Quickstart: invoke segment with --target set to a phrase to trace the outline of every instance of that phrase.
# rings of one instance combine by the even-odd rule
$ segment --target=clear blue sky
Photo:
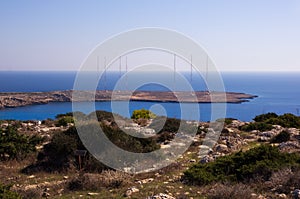
[[[113,35],[126,30],[141,27],[159,27],[177,30],[193,38],[205,48],[220,70],[253,70],[276,71],[281,70],[300,71],[300,0],[168,0],[97,0],[91,1],[63,0],[51,0],[46,1],[34,0],[18,1],[12,0],[6,1],[2,0],[0,4],[0,70],[77,70],[81,63],[92,49],[100,42]]]

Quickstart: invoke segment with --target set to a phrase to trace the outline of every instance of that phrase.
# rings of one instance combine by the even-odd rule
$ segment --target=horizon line
[[[300,70],[218,70],[217,72],[254,72],[263,72],[261,73],[272,72],[276,73],[283,72],[300,72]],[[0,68],[0,72],[78,72],[81,70],[1,70]],[[161,70],[147,70],[143,71],[136,71],[139,72],[171,72],[173,71]],[[176,70],[179,72],[191,72],[191,70]],[[109,70],[106,72],[121,72],[118,70]],[[99,72],[95,70],[90,70],[92,71],[84,71],[87,72]],[[194,68],[193,72],[197,72]],[[123,72],[127,72],[125,71],[120,71]],[[84,72],[83,70],[82,72]]]

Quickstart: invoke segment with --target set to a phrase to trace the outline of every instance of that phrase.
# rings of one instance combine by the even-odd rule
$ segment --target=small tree
[[[74,120],[72,116],[64,116],[66,117],[62,117],[58,119],[56,126],[66,126],[70,123],[74,123]]]
[[[142,109],[138,110],[134,110],[132,115],[131,118],[134,119],[152,119],[156,117],[156,115],[152,112],[148,110]]]

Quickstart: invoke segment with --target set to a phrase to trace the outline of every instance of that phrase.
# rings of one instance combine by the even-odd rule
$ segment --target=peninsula
[[[133,101],[166,102],[170,102],[205,103],[239,103],[246,102],[250,99],[257,97],[258,96],[243,93],[229,92],[219,92],[197,91],[193,92],[183,91],[178,91],[174,92],[168,91],[134,91],[133,93],[129,91],[115,91],[101,90],[93,92],[94,91],[79,91],[67,90],[65,91],[37,92],[4,92],[0,93],[0,109],[9,108],[13,108],[23,106],[38,104],[46,104],[50,102],[55,102],[88,101],[94,100],[97,101],[124,101],[128,100]],[[73,96],[73,92],[76,92],[75,98],[71,96]]]

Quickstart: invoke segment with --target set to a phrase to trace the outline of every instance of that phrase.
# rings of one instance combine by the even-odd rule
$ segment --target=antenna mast
[[[205,79],[207,85],[208,77],[208,56],[207,54],[206,61],[206,70]]]
[[[191,56],[190,65],[191,63],[190,67],[191,71],[190,76],[191,83],[193,79],[192,77],[193,67],[192,60],[193,62],[192,56],[191,54]]]
[[[106,83],[107,83],[106,80],[107,82],[106,77],[106,57],[104,57],[104,90],[107,90]]]
[[[128,90],[128,78],[127,74],[128,70],[127,57],[126,55],[126,74],[125,72],[126,78],[125,80],[126,90]]]
[[[96,65],[97,68],[97,72],[99,72],[99,56],[97,56],[97,67]]]
[[[119,58],[119,78],[121,78],[121,55]]]
[[[174,52],[174,68],[173,79],[174,83],[173,81],[174,85],[174,92],[176,89],[176,55]]]

